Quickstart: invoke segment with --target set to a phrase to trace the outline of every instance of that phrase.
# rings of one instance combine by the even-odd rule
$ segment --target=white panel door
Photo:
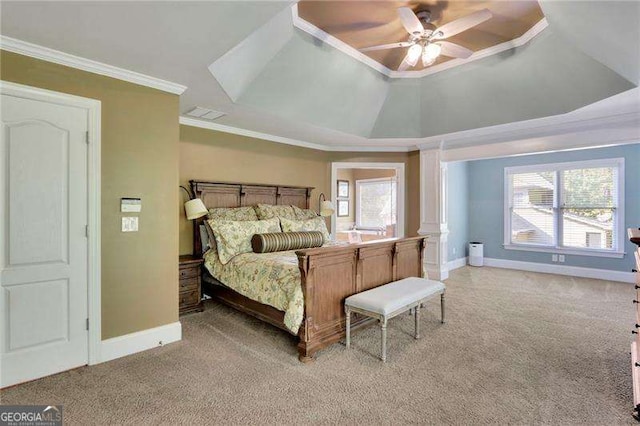
[[[87,215],[87,146],[85,140],[88,127],[88,114],[86,109],[1,94],[0,181],[0,299],[0,388],[88,364],[87,300],[87,240],[86,235]]]

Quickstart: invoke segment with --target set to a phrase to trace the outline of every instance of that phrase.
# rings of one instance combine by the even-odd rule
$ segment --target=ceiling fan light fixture
[[[411,46],[408,51],[407,53],[406,60],[411,66],[415,66],[422,53],[423,50],[421,45],[417,44],[416,44],[412,46]]]
[[[429,57],[427,58],[436,59],[440,54],[442,49],[440,45],[438,44],[430,43],[432,44],[429,44],[425,47],[423,55]]]
[[[430,58],[424,55],[422,57],[422,63],[424,67],[427,67],[434,64],[436,60],[436,58]]]

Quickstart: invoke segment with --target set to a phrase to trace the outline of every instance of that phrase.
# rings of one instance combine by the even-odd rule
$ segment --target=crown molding
[[[187,88],[186,86],[117,67],[69,54],[56,50],[9,37],[0,35],[0,49],[30,57],[109,77],[152,88],[177,95],[181,95]]]
[[[201,120],[180,116],[180,124],[212,130],[328,152],[403,152],[437,150],[443,151],[447,161],[465,161],[475,159],[589,148],[636,143],[640,143],[640,110],[611,115],[594,117],[567,115],[517,122],[419,139],[385,139],[382,145],[352,145],[338,146],[313,143]]]
[[[400,71],[392,70],[378,62],[356,49],[305,20],[300,17],[298,13],[298,7],[296,3],[291,7],[293,25],[297,28],[305,32],[327,44],[337,49],[383,74],[391,78],[420,78],[491,56],[526,44],[544,30],[548,25],[546,18],[542,19],[521,36],[517,38],[505,42],[476,52],[467,59],[453,59],[440,64],[423,69],[419,71]]]
[[[462,132],[464,137],[454,134],[435,137],[429,142],[418,145],[422,151],[441,150],[444,161],[464,161],[565,151],[596,148],[640,143],[640,111],[636,111],[598,117],[571,117],[572,121],[558,121],[556,117],[509,124]]]
[[[417,145],[420,150],[437,149],[442,149],[446,150],[491,144],[554,137],[571,134],[590,132],[605,129],[618,129],[622,128],[637,129],[640,124],[640,111],[634,111],[597,117],[589,116],[578,116],[567,114],[494,126],[423,138],[422,142]],[[635,135],[631,134],[630,139],[640,140],[640,129]]]
[[[354,145],[336,146],[312,143],[290,138],[273,135],[226,125],[195,119],[190,117],[180,116],[179,123],[183,125],[195,127],[244,136],[306,148],[328,152],[408,152],[414,150],[410,147],[404,146],[396,146]]]

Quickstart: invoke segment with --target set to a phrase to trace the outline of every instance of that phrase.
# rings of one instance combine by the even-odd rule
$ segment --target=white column
[[[448,227],[447,220],[448,216],[446,200],[448,180],[447,163],[442,162],[442,149],[421,150],[420,159],[420,214],[421,222],[419,231],[420,235],[428,236],[425,260],[425,269],[430,279],[443,280],[448,278],[447,258],[448,248]]]

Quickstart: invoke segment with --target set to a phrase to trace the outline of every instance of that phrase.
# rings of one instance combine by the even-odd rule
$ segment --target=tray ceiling
[[[640,76],[640,38],[636,37],[640,22],[640,2],[570,1],[540,0],[548,27],[524,44],[513,43],[502,52],[425,76],[415,70],[415,78],[393,78],[343,52],[330,42],[295,26],[295,9],[289,1],[144,2],[2,2],[1,35],[189,87],[180,97],[180,110],[183,115],[199,106],[226,114],[213,121],[190,119],[210,128],[252,136],[271,135],[271,140],[330,150],[406,150],[432,140],[440,142],[465,132],[474,132],[505,124],[557,117],[637,87]],[[377,24],[382,21],[371,12],[356,22]],[[448,0],[442,16],[458,7],[458,0]],[[497,17],[497,8],[523,3],[512,1],[489,6]],[[464,144],[488,143],[469,136]],[[37,78],[46,68],[28,70]],[[407,3],[392,2],[393,22],[396,6]],[[353,2],[356,9],[366,2]],[[601,113],[611,114],[611,107]]]
[[[447,39],[476,52],[482,51],[519,38],[529,31],[545,17],[536,0],[505,1],[445,1],[441,0],[421,1],[359,1],[355,2],[303,0],[297,3],[298,17],[356,50],[369,46],[407,41],[408,35],[398,17],[397,8],[406,6],[410,7],[416,12],[428,10],[432,15],[432,23],[438,27],[474,12],[487,8],[493,13],[493,17],[484,23]],[[408,48],[387,49],[362,53],[390,70],[397,70]],[[441,55],[431,67],[454,60]],[[419,60],[417,65],[409,71],[418,71],[425,69]]]

